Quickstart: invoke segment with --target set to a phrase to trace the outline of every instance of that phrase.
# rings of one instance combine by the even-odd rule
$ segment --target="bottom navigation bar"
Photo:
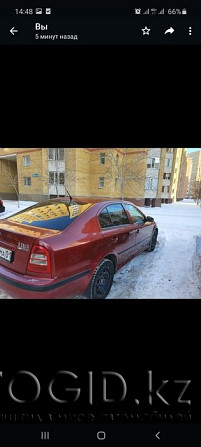
[[[137,446],[168,446],[189,445],[197,447],[201,445],[201,424],[159,424],[161,425],[141,424],[135,425],[115,424],[91,425],[93,424],[50,425],[10,424],[0,424],[0,446],[20,445],[22,447],[30,445],[39,446],[44,445],[61,447],[65,446],[72,447],[70,446],[83,447],[84,444],[88,447],[100,446],[104,447],[109,446],[126,445],[126,447]]]

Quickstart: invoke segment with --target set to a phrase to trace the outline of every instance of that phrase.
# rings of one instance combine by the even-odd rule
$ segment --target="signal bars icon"
[[[154,15],[157,14],[157,9],[156,8],[148,9],[150,8],[146,9],[143,13],[144,14],[150,14]],[[164,8],[162,9],[158,12],[158,14],[165,14],[165,9]]]

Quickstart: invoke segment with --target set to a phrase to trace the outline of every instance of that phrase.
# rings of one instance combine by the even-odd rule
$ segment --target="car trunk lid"
[[[47,238],[60,232],[56,230],[51,230],[44,228],[35,227],[31,227],[27,225],[10,222],[6,221],[0,221],[0,265],[2,265],[9,269],[18,273],[25,274],[26,272],[29,259],[33,245],[42,243],[41,239]]]

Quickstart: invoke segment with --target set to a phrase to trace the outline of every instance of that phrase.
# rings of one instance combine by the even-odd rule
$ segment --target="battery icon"
[[[187,9],[185,8],[182,9],[182,14],[187,14]]]

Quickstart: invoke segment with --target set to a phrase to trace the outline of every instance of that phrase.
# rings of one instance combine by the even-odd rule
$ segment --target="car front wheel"
[[[156,229],[153,234],[151,239],[150,244],[147,250],[149,252],[154,251],[156,245],[158,232]]]
[[[108,259],[103,259],[103,261],[99,264],[95,270],[86,295],[88,298],[97,299],[105,299],[109,292],[113,282],[114,270],[114,266],[112,262]]]

